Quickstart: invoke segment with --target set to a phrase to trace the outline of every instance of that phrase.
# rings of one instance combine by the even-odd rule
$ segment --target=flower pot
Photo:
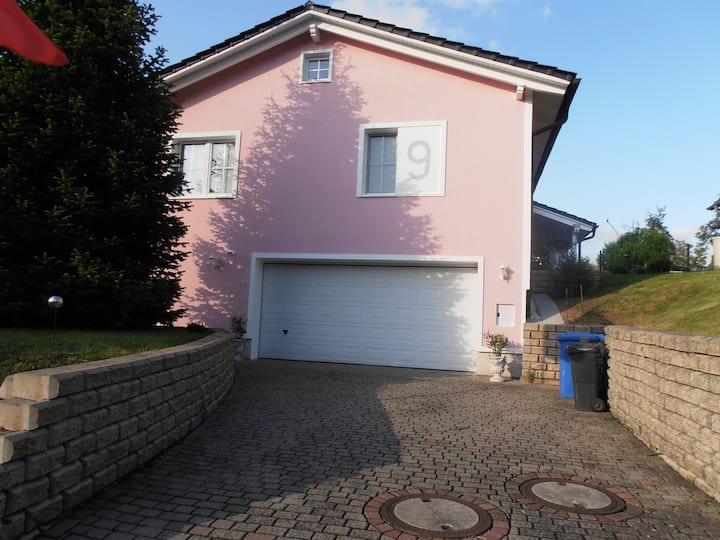
[[[504,356],[489,355],[489,359],[490,365],[490,369],[493,374],[490,378],[490,382],[504,382],[504,378],[502,376],[506,363]]]

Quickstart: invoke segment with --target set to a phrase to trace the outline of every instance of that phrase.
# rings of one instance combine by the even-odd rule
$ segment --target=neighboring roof
[[[531,189],[535,190],[560,130],[568,117],[569,108],[580,82],[575,73],[535,62],[521,59],[390,24],[308,1],[299,6],[166,68],[163,73],[165,79],[175,90],[179,90],[240,63],[300,35],[309,33],[314,41],[319,41],[323,33],[334,34],[419,59],[516,87],[517,94],[522,100],[525,87],[533,92]]]
[[[707,208],[707,210],[716,211],[716,212],[720,212],[720,199],[718,199],[711,205]]]
[[[349,21],[386,32],[455,51],[534,72],[540,73],[565,80],[569,82],[576,79],[576,73],[506,55],[420,32],[368,18],[308,1],[303,5],[299,6],[209,48],[164,69],[166,75],[172,74],[239,44],[295,18],[300,14],[310,11]]]
[[[597,224],[593,222],[580,217],[540,203],[533,201],[532,208],[534,214],[545,217],[559,223],[573,227],[577,227],[586,232],[594,232],[597,228]]]

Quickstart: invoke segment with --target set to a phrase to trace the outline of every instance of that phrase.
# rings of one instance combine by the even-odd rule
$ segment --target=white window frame
[[[210,169],[210,159],[208,159],[207,166],[207,175],[204,179],[202,193],[183,193],[175,198],[182,199],[200,199],[233,198],[237,196],[237,188],[239,168],[239,159],[241,136],[241,131],[216,131],[214,132],[182,133],[177,135],[173,138],[172,145],[204,144],[209,145],[216,143],[234,143],[234,156],[235,168],[233,176],[234,180],[231,185],[230,191],[226,192],[216,192],[214,193],[209,191]],[[208,158],[212,153],[208,151]]]
[[[419,196],[445,196],[446,142],[447,121],[427,121],[421,122],[373,123],[361,125],[359,130],[358,151],[357,197],[369,198],[386,197]],[[369,139],[373,136],[397,134],[404,128],[437,128],[439,132],[438,146],[435,150],[437,154],[433,167],[433,173],[437,178],[433,188],[410,192],[404,192],[397,177],[396,181],[396,188],[394,193],[377,193],[367,192],[367,187]],[[401,174],[400,159],[398,159],[398,170],[395,174]],[[398,153],[403,150],[398,146]]]
[[[333,68],[333,50],[315,50],[302,52],[300,64],[300,82],[310,84],[332,82]],[[323,59],[327,59],[329,63],[327,78],[317,79],[308,79],[308,66],[310,61],[315,60],[320,60]]]

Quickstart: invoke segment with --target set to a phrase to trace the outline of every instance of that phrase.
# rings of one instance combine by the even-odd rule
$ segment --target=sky
[[[575,72],[582,81],[570,109],[569,120],[561,131],[533,199],[598,224],[596,237],[583,243],[583,255],[594,259],[604,245],[635,226],[642,226],[648,214],[664,208],[666,225],[675,239],[695,243],[696,228],[710,220],[712,213],[705,209],[720,196],[720,3],[716,0],[688,0],[681,2],[666,0],[342,0],[315,2],[471,45]],[[150,47],[162,46],[173,64],[301,4],[305,0],[148,0],[160,18]]]

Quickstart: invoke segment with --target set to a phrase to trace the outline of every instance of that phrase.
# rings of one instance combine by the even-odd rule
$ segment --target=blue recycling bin
[[[595,333],[583,332],[568,332],[559,334],[557,338],[560,351],[559,360],[560,382],[560,397],[574,399],[574,388],[571,367],[570,358],[567,352],[567,345],[571,343],[581,343],[604,342],[604,335]]]

